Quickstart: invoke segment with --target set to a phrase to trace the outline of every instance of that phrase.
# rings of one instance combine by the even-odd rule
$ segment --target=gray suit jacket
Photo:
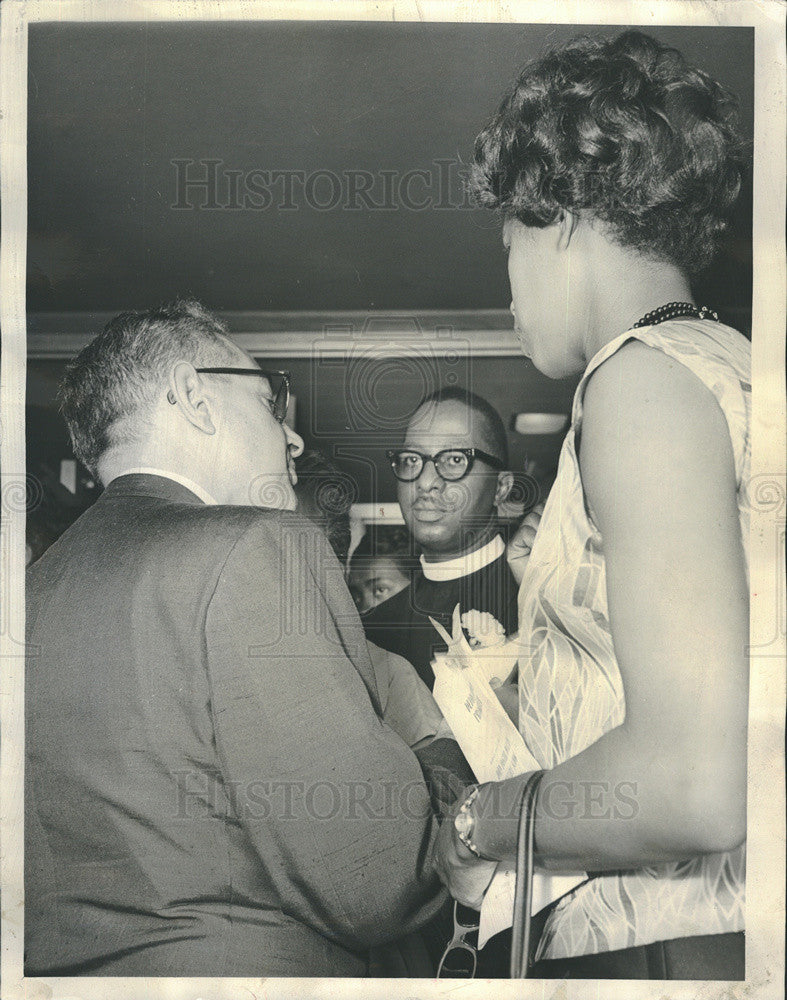
[[[161,477],[131,474],[114,481],[97,502],[29,571],[26,695],[26,971],[27,975],[266,976],[363,976],[369,948],[412,931],[431,918],[445,898],[431,870],[430,853],[436,829],[420,767],[413,753],[379,717],[379,699],[364,634],[337,561],[317,528],[295,514],[249,507],[205,506],[188,489]]]

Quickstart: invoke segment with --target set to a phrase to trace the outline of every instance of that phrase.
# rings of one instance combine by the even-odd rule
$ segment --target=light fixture
[[[555,413],[526,412],[514,414],[513,427],[517,433],[524,435],[554,434],[564,430],[568,423],[568,415]]]

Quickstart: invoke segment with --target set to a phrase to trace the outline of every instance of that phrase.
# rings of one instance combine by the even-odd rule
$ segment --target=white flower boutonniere
[[[446,654],[436,654],[436,659],[451,663],[458,669],[466,668],[472,664],[479,669],[488,682],[503,683],[510,677],[517,663],[519,652],[518,637],[514,635],[506,637],[503,627],[490,613],[473,610],[462,615],[458,604],[454,609],[452,627],[453,635],[449,634],[435,619],[429,619],[448,647]]]
[[[485,648],[502,644],[505,640],[505,632],[501,623],[490,613],[471,610],[461,615],[461,625],[468,635],[469,644],[472,649]]]

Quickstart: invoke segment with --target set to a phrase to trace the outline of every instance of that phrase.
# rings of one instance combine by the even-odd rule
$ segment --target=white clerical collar
[[[125,470],[116,477],[117,479],[121,475],[142,474],[162,477],[176,482],[188,489],[207,505],[218,505],[218,502],[202,487],[192,480],[179,474],[166,470],[149,467],[139,467]]]
[[[421,566],[425,578],[434,581],[445,582],[467,576],[478,571],[501,557],[505,551],[505,545],[500,534],[480,548],[449,560],[438,562],[426,562],[422,554],[420,558]]]

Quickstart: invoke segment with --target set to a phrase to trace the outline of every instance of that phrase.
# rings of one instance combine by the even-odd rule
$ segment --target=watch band
[[[522,790],[530,775],[525,774],[517,778],[501,782],[484,782],[475,787],[462,806],[466,806],[467,819],[459,821],[457,834],[465,845],[480,858],[493,861],[515,858],[518,820],[520,809]],[[467,839],[460,836],[460,831],[464,831]]]
[[[479,786],[475,785],[462,803],[457,814],[454,819],[454,828],[459,839],[466,848],[478,858],[483,857],[473,841],[473,834],[475,823],[475,817],[472,812],[472,807],[478,796]]]

